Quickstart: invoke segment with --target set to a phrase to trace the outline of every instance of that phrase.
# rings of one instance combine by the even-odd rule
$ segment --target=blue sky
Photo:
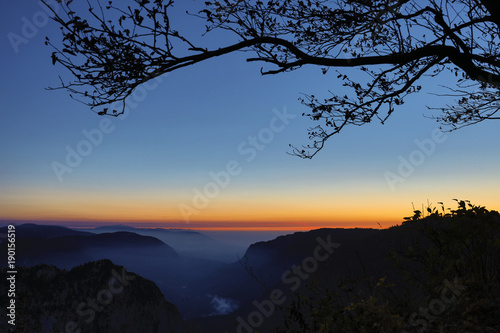
[[[55,162],[65,164],[68,148],[76,150],[81,141],[89,141],[82,132],[99,129],[104,118],[89,111],[88,107],[74,101],[63,91],[48,91],[43,88],[58,85],[58,74],[67,75],[63,68],[50,64],[51,49],[43,44],[46,35],[57,40],[58,28],[51,22],[44,23],[44,12],[36,1],[8,2],[0,23],[2,72],[0,127],[0,219],[11,220],[146,222],[152,225],[199,227],[228,227],[311,228],[321,226],[364,226],[391,225],[410,213],[412,204],[442,201],[453,207],[452,198],[469,199],[474,203],[497,209],[500,191],[498,122],[483,123],[448,134],[408,177],[391,187],[386,178],[387,172],[397,173],[401,157],[408,160],[411,154],[420,150],[414,140],[432,140],[432,133],[438,124],[422,116],[431,114],[425,106],[442,106],[444,102],[428,92],[439,92],[439,81],[426,79],[423,93],[410,97],[385,125],[376,124],[346,129],[312,160],[304,160],[287,155],[288,144],[300,145],[308,142],[306,129],[317,124],[300,115],[308,110],[297,101],[301,93],[313,93],[318,96],[327,96],[328,90],[341,91],[334,72],[323,76],[320,69],[311,66],[292,73],[262,77],[259,72],[261,65],[244,61],[246,54],[240,53],[217,58],[161,77],[161,81],[140,90],[129,101],[130,111],[124,118],[106,118],[108,131],[72,171],[58,177],[53,166]],[[251,161],[237,150],[239,146],[250,147],[249,138],[266,132],[277,113],[284,113],[296,115],[267,141]],[[230,160],[237,163],[239,172],[231,176],[229,182],[201,205],[194,205],[196,193],[213,181],[210,174],[225,171]],[[8,36],[23,35],[23,26],[35,20],[38,26],[15,51]],[[193,208],[187,220],[181,207]],[[195,34],[197,30],[190,27],[190,33]],[[354,71],[348,71],[349,75],[359,75]]]

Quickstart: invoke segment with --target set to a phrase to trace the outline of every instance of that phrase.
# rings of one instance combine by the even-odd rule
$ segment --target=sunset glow
[[[322,93],[328,96],[328,90],[343,91],[334,75],[323,75],[319,68],[307,68],[284,75],[260,76],[260,65],[245,62],[245,54],[234,54],[211,60],[207,64],[189,67],[166,75],[131,97],[128,112],[122,117],[100,117],[62,91],[46,91],[45,87],[59,84],[58,75],[64,71],[50,62],[50,49],[44,46],[44,35],[58,35],[58,26],[47,23],[28,43],[18,45],[17,53],[5,38],[2,57],[5,68],[2,90],[0,132],[0,221],[28,221],[63,222],[72,226],[126,223],[134,225],[185,228],[264,229],[301,230],[325,227],[353,227],[384,228],[401,223],[416,208],[443,201],[447,207],[455,208],[454,198],[465,199],[489,209],[500,209],[499,133],[497,124],[484,122],[455,132],[436,134],[437,126],[426,107],[443,105],[444,101],[434,94],[438,87],[434,78],[422,78],[422,91],[418,95],[411,95],[385,125],[377,123],[347,129],[333,139],[310,161],[288,155],[290,143],[296,146],[308,144],[307,128],[318,124],[301,115],[309,109],[296,100],[301,93]],[[2,23],[4,34],[22,29],[20,17],[32,17],[40,8],[32,3],[9,4],[8,15]],[[355,78],[360,72],[348,70]],[[442,83],[451,78],[441,77]]]

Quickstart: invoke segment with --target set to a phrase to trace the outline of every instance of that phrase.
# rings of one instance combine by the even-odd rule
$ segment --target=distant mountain
[[[93,229],[83,229],[86,231],[96,233],[124,231],[133,232],[142,235],[155,237],[161,240],[173,248],[176,252],[185,257],[191,257],[210,260],[216,260],[228,263],[236,262],[243,254],[246,249],[242,247],[216,240],[198,231],[183,229],[145,228],[138,228],[122,225],[114,225],[110,226],[104,226]]]
[[[90,235],[93,233],[83,231],[79,231],[68,228],[62,226],[48,225],[40,225],[29,223],[25,223],[27,224],[15,225],[16,238],[31,238],[35,237],[40,238],[47,238],[47,239],[65,236],[73,236],[77,235],[81,236]],[[6,238],[7,232],[8,231],[7,226],[0,228],[0,241]]]
[[[205,294],[198,295],[192,288],[193,282],[207,276],[221,266],[222,262],[197,258],[182,257],[171,247],[155,237],[142,235],[127,231],[101,233],[77,232],[73,235],[52,238],[30,237],[23,237],[27,235],[33,235],[37,229],[43,237],[48,237],[52,229],[58,232],[67,229],[50,226],[23,225],[20,238],[16,230],[16,265],[28,267],[40,264],[47,264],[54,265],[60,268],[69,269],[87,262],[110,258],[114,263],[125,266],[127,270],[135,272],[155,282],[168,300],[174,302],[186,316],[200,315],[210,310],[210,298]],[[7,263],[7,242],[2,242],[0,246],[0,267],[4,267]]]
[[[96,261],[65,271],[49,265],[39,265],[28,268],[18,268],[16,276],[16,332],[38,332],[131,333],[141,332],[148,333],[184,333],[195,332],[184,323],[176,306],[166,301],[159,289],[154,283],[124,269],[108,260]],[[7,300],[8,285],[3,282],[0,286],[1,299]],[[5,319],[0,322],[0,331],[7,332],[10,328]],[[6,307],[2,305],[0,312],[1,318],[7,318]],[[4,282],[6,278],[6,269],[1,269],[1,275]]]
[[[59,237],[50,239],[40,238],[22,239],[17,242],[17,259],[20,264],[29,266],[41,263],[53,264],[68,269],[85,262],[107,258],[154,281],[161,289],[165,296],[179,307],[186,318],[227,313],[223,303],[232,304],[231,311],[239,307],[238,313],[252,306],[251,301],[265,294],[263,286],[290,289],[286,282],[283,282],[283,274],[294,265],[299,265],[305,258],[313,256],[321,238],[325,242],[334,242],[340,244],[318,270],[326,274],[317,274],[320,278],[333,276],[337,279],[344,279],[347,275],[362,276],[363,272],[360,260],[367,261],[364,265],[386,270],[384,247],[375,238],[381,235],[381,231],[372,229],[321,229],[278,237],[274,240],[252,244],[241,259],[230,264],[223,264],[203,259],[186,258],[158,239],[150,236],[138,235],[135,231],[169,239],[188,252],[187,245],[199,246],[196,241],[207,247],[218,242],[200,233],[188,230],[168,229],[142,229],[125,226],[108,226],[94,229],[96,233]],[[1,255],[7,253],[5,248],[0,255],[2,263],[6,262]]]
[[[87,230],[90,230],[98,232],[109,232],[124,231],[128,231],[133,232],[138,228],[130,227],[132,226],[120,225],[110,225],[106,226],[103,226],[90,229]]]
[[[85,233],[67,236],[49,238],[37,237],[24,237],[23,232],[19,238],[16,227],[16,259],[19,264],[25,266],[30,266],[43,263],[55,265],[61,268],[69,269],[77,265],[90,261],[102,259],[110,259],[121,261],[120,258],[130,260],[139,256],[149,255],[151,257],[174,258],[179,256],[172,248],[156,238],[128,232],[123,232],[99,234]],[[24,235],[31,235],[35,232],[26,228],[41,229],[41,236],[47,236],[50,230],[59,230],[45,226],[24,226]],[[2,261],[1,265],[5,265],[6,248],[0,254]],[[6,246],[5,242],[2,247]]]

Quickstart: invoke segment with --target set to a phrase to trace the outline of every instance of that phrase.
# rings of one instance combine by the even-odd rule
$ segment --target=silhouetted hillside
[[[86,229],[86,231],[96,233],[124,231],[133,232],[137,234],[158,238],[173,248],[182,256],[187,257],[191,257],[210,260],[216,260],[228,263],[234,262],[238,260],[238,255],[242,255],[245,249],[241,247],[216,240],[200,232],[192,230],[180,229],[148,228],[138,228],[122,225],[114,225],[110,226],[104,226],[93,229]]]
[[[417,218],[402,225],[384,230],[362,229],[320,229],[283,236],[271,241],[253,244],[239,263],[222,267],[207,280],[199,283],[208,286],[210,292],[237,301],[241,305],[232,314],[199,318],[195,320],[203,332],[307,332],[342,333],[372,332],[376,333],[427,332],[500,332],[500,322],[493,318],[500,318],[500,217],[497,212],[474,206],[467,210],[463,207],[445,216],[435,213],[424,220]],[[462,317],[467,312],[470,317]]]
[[[91,233],[51,238],[30,238],[18,237],[16,232],[16,265],[28,267],[39,264],[51,264],[60,268],[69,269],[87,262],[104,259],[108,259],[155,282],[168,300],[179,306],[184,316],[198,316],[210,312],[210,306],[211,298],[204,293],[200,294],[192,289],[194,281],[204,277],[216,270],[221,264],[220,262],[196,258],[187,258],[181,257],[169,246],[158,239],[150,236],[145,236],[125,231],[97,234]],[[0,246],[0,267],[4,267],[7,263],[7,242],[3,242]],[[31,228],[44,231],[60,229],[44,226],[29,225],[23,228],[24,231]]]
[[[80,264],[90,261],[102,259],[110,259],[127,258],[131,260],[139,256],[144,256],[168,258],[178,257],[178,254],[170,247],[154,237],[143,236],[128,232],[124,232],[100,234],[85,233],[76,235],[48,238],[22,237],[18,237],[16,226],[16,259],[18,263],[23,266],[30,266],[43,263],[55,265],[58,267],[68,269]],[[49,228],[43,225],[42,234],[47,235],[50,230],[57,230],[57,228]],[[28,226],[31,230],[27,230],[26,234],[31,235],[40,226]],[[6,256],[5,241],[2,245],[4,249],[0,255],[0,259]],[[5,265],[6,260],[2,259],[2,265]]]
[[[139,332],[150,333],[185,333],[189,332],[176,306],[166,301],[159,289],[154,283],[124,269],[108,260],[91,262],[68,271],[47,265],[40,265],[27,268],[18,268],[16,283],[16,332],[48,332],[117,333],[135,333]],[[1,299],[7,299],[7,287],[2,283],[0,289]],[[0,331],[7,332],[7,323],[2,319]],[[6,308],[2,306],[0,316],[6,318]],[[2,269],[2,280],[5,281],[6,270]]]
[[[65,236],[72,236],[77,235],[81,236],[90,235],[93,233],[83,231],[79,231],[67,228],[62,226],[50,225],[39,225],[31,223],[25,223],[27,224],[16,225],[16,238],[55,238]],[[0,241],[6,236],[7,232],[7,226],[0,228],[0,235],[2,235]]]

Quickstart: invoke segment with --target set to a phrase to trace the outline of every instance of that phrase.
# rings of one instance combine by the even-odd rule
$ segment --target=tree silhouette
[[[345,95],[330,94],[326,99],[306,94],[300,101],[311,110],[303,115],[322,123],[308,130],[311,143],[300,148],[293,147],[292,154],[311,159],[324,145],[327,140],[348,125],[362,125],[376,120],[383,124],[397,108],[404,104],[406,97],[421,90],[419,83],[424,76],[434,77],[446,71],[456,75],[456,80],[445,95],[454,97],[454,104],[433,108],[432,118],[441,123],[444,130],[453,130],[486,120],[497,119],[500,81],[500,2],[493,0],[273,0],[266,1],[234,0],[205,1],[201,12],[185,14],[197,16],[206,24],[206,31],[227,30],[235,36],[233,41],[212,49],[197,44],[172,27],[169,16],[174,1],[136,0],[116,3],[112,1],[102,4],[97,0],[88,3],[89,12],[75,13],[69,0],[64,2],[62,11],[52,10],[62,32],[62,42],[54,44],[47,38],[46,43],[54,47],[52,62],[61,64],[73,74],[73,80],[51,89],[67,89],[73,97],[85,103],[98,114],[118,116],[124,111],[126,99],[136,87],[156,77],[211,58],[238,51],[251,51],[247,61],[265,63],[260,73],[268,75],[297,70],[306,65],[318,65],[326,75],[331,68],[337,69],[336,79],[353,92]],[[366,75],[366,80],[357,82],[341,71],[348,67],[357,68]],[[109,106],[117,102],[123,103],[120,108],[114,109]]]

